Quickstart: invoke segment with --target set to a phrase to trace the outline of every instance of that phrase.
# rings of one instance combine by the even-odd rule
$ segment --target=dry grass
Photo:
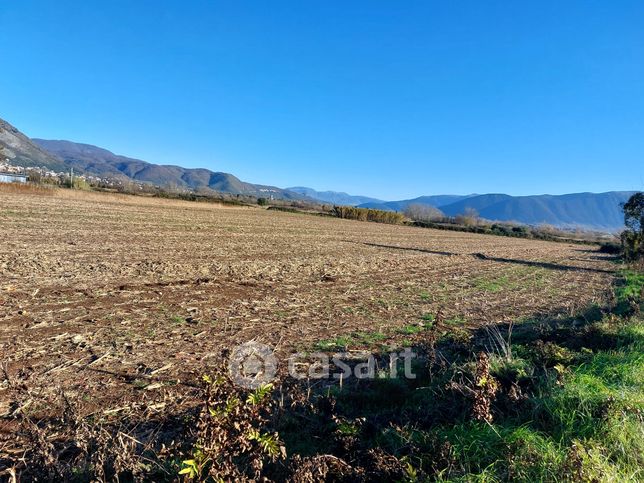
[[[169,207],[185,207],[185,201],[158,197],[149,194],[131,195],[133,194],[75,190],[57,188],[54,191],[54,196],[59,199],[89,201],[105,204],[114,203],[118,204],[142,206],[153,206],[158,208]],[[207,202],[191,202],[190,205],[197,210],[202,209],[227,208],[231,206],[214,201]]]
[[[0,182],[0,193],[7,193],[29,195],[53,196],[56,190],[54,187],[43,185],[36,185],[29,183],[20,183],[14,182],[10,183]]]

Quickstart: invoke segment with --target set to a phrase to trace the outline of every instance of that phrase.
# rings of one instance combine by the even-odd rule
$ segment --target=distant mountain
[[[620,205],[631,196],[634,192],[608,192],[606,193],[583,193],[559,195],[512,196],[505,194],[491,194],[462,196],[444,195],[420,197],[415,199],[377,203],[367,203],[359,206],[364,207],[397,211],[403,211],[408,205],[416,203],[436,207],[449,217],[463,214],[469,209],[474,209],[484,219],[495,221],[512,221],[529,225],[549,224],[561,227],[577,227],[605,231],[617,231],[623,227],[623,216]]]
[[[481,217],[491,220],[506,221],[514,221],[532,225],[544,223],[567,227],[572,227],[576,226],[600,230],[615,231],[623,228],[623,214],[620,207],[620,203],[626,202],[633,192],[626,191],[622,192],[590,193],[581,193],[561,195],[543,195],[514,197],[507,195],[483,195],[470,198],[439,208],[448,215],[456,215],[462,213],[468,208],[475,208]]]
[[[475,195],[448,195],[422,196],[414,199],[395,201],[386,201],[369,197],[357,195],[351,195],[343,192],[329,191],[317,191],[311,188],[305,187],[289,187],[288,190],[296,192],[316,200],[337,205],[354,206],[358,206],[362,208],[367,208],[378,209],[388,211],[403,211],[410,204],[418,203],[437,207],[458,201]]]
[[[41,167],[57,172],[66,172],[73,168],[77,173],[123,181],[130,180],[162,186],[171,186],[179,188],[197,190],[209,190],[226,193],[262,197],[273,197],[281,199],[306,199],[303,195],[271,186],[259,185],[243,182],[231,174],[203,169],[188,169],[177,166],[159,165],[114,154],[108,150],[91,145],[59,140],[30,139],[9,123],[0,118],[0,161],[8,160],[11,165],[26,167]]]
[[[26,136],[13,126],[0,118],[0,162],[8,160],[10,164],[17,166],[30,167],[47,167],[55,171],[63,171],[67,169],[66,165],[62,160],[37,146]]]
[[[397,201],[391,201],[369,202],[359,205],[360,207],[385,210],[390,211],[404,211],[408,205],[415,204],[429,205],[436,208],[468,198],[477,195],[436,195],[434,196],[422,196],[417,198]]]
[[[251,196],[265,197],[272,196],[282,199],[303,199],[300,194],[272,186],[258,185],[244,182],[229,173],[215,172],[205,169],[190,169],[172,165],[159,165],[115,154],[105,149],[90,145],[61,140],[32,139],[38,146],[61,159],[69,166],[81,172],[97,176],[121,179],[128,179],[160,186],[171,186],[186,189],[198,190],[205,189],[232,194],[239,194]]]
[[[545,223],[563,227],[578,227],[607,231],[617,231],[623,227],[623,217],[620,207],[634,192],[581,193],[562,195],[511,196],[504,194],[422,196],[414,199],[395,201],[384,201],[372,198],[331,191],[319,192],[310,188],[300,187],[285,189],[243,182],[231,174],[203,169],[189,169],[171,165],[159,165],[119,155],[95,146],[67,141],[30,139],[8,123],[0,118],[0,162],[7,160],[13,165],[28,167],[42,167],[58,172],[66,172],[73,167],[76,172],[124,181],[128,180],[195,190],[210,190],[224,193],[283,199],[316,200],[325,203],[348,205],[396,211],[403,211],[409,204],[420,204],[433,206],[449,216],[456,216],[471,208],[477,211],[482,218],[495,221],[512,221],[533,225]]]
[[[343,192],[329,191],[320,192],[308,187],[291,187],[286,189],[303,195],[316,200],[323,202],[337,205],[354,206],[366,203],[384,203],[384,201],[364,196],[354,196]]]
[[[485,194],[483,195],[477,195],[469,197],[439,206],[440,210],[448,216],[455,216],[459,214],[463,214],[467,209],[474,209],[480,214],[488,207],[500,202],[513,199],[513,197],[505,194]]]

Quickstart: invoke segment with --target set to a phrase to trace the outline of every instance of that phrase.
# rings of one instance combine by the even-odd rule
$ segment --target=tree
[[[625,225],[632,231],[644,234],[644,192],[638,192],[631,196],[629,200],[621,206],[622,207],[624,214]]]
[[[28,180],[33,183],[41,184],[43,181],[43,177],[40,171],[39,171],[35,169],[32,169],[27,171],[28,176]]]
[[[627,228],[622,234],[621,238],[624,256],[628,260],[635,260],[644,256],[644,192],[638,192],[631,196],[629,200],[621,206],[624,213],[624,222]]]
[[[457,216],[456,219],[457,224],[468,226],[474,226],[478,225],[479,221],[479,215],[477,211],[473,208],[467,207],[463,214]]]
[[[430,205],[426,205],[417,203],[414,203],[407,206],[404,211],[405,216],[415,221],[426,222],[430,222],[440,220],[444,216],[442,212],[436,208]]]

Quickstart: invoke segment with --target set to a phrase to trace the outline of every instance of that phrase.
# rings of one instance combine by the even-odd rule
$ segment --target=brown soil
[[[230,208],[217,205],[58,190],[52,194],[0,192],[0,352],[8,374],[41,395],[63,390],[67,396],[84,402],[85,413],[125,416],[137,408],[153,413],[188,402],[186,384],[192,384],[219,359],[222,350],[253,339],[267,344],[281,353],[311,349],[321,341],[354,334],[354,348],[376,349],[404,342],[403,327],[423,323],[422,316],[439,312],[456,327],[573,313],[593,303],[603,304],[615,269],[608,259],[583,246],[350,221],[250,208]],[[0,382],[0,417],[16,410],[5,383]],[[13,421],[0,418],[0,436],[9,439]]]

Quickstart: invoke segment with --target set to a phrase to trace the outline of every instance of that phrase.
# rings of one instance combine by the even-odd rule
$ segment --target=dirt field
[[[68,397],[86,401],[85,411],[124,415],[136,406],[152,412],[181,403],[182,384],[197,380],[224,349],[254,339],[275,347],[278,353],[336,346],[377,350],[409,343],[417,327],[439,314],[457,330],[489,322],[516,321],[570,313],[603,301],[613,277],[613,265],[590,247],[342,220],[248,208],[232,208],[204,204],[87,193],[60,191],[51,196],[0,192],[0,351],[10,377],[18,377],[34,392],[53,393],[62,388]],[[18,409],[8,396],[0,384],[0,416]],[[7,438],[12,422],[0,420],[0,429]]]

